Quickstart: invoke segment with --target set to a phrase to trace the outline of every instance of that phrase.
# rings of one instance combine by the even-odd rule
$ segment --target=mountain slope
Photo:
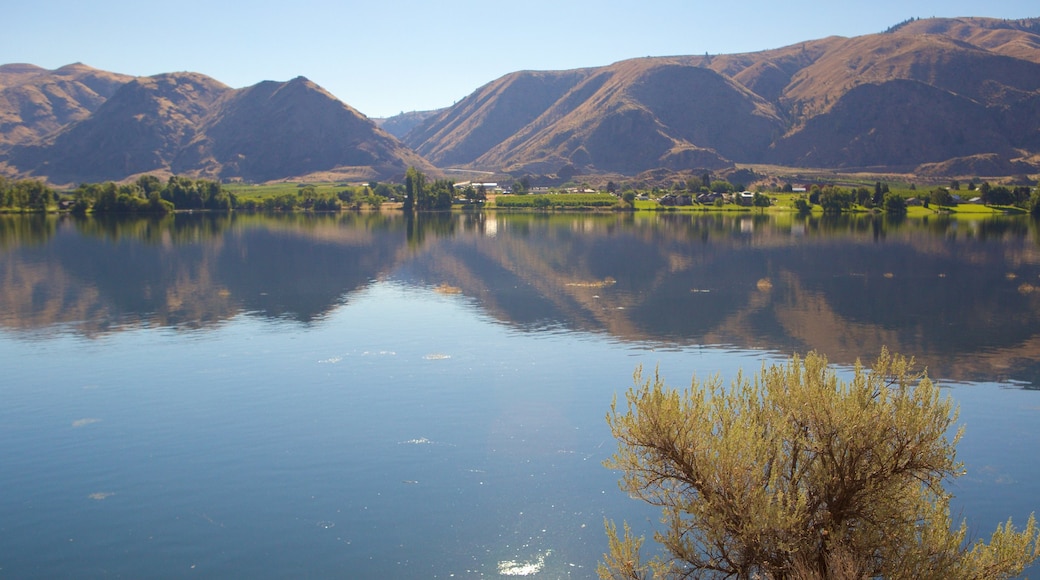
[[[206,76],[193,73],[174,73],[137,78],[121,87],[88,118],[72,124],[42,144],[14,148],[11,156],[17,166],[27,169],[34,175],[44,175],[56,183],[118,179],[137,174],[167,170],[181,148],[194,138],[196,126],[220,97],[232,89]]]
[[[1040,19],[1013,21],[980,18],[915,20],[893,28],[890,32],[848,38],[832,37],[762,52],[734,55],[640,58],[598,68],[571,71],[515,73],[494,81],[409,133],[404,140],[437,164],[516,172],[551,173],[569,165],[590,172],[636,173],[653,168],[691,169],[720,167],[735,162],[840,168],[887,167],[905,170],[974,156],[1003,162],[974,164],[977,168],[1040,167],[1021,164],[1040,155]]]
[[[300,77],[285,83],[265,82],[229,94],[200,127],[199,134],[178,156],[172,168],[178,173],[202,170],[216,177],[264,181],[337,169],[379,176],[403,174],[409,165],[430,169],[428,164],[362,115],[307,79]]]
[[[137,79],[74,64],[51,72],[25,63],[0,66],[0,171],[10,175],[46,177],[58,183],[124,178],[143,172],[183,174],[252,181],[295,178],[396,179],[411,165],[432,173],[435,165],[519,174],[640,173],[650,170],[713,170],[739,163],[846,169],[865,169],[980,176],[1040,172],[1040,18],[1011,21],[981,18],[908,20],[885,32],[851,38],[829,37],[756,53],[630,59],[602,67],[557,71],[519,71],[490,82],[450,108],[384,120],[386,127],[414,125],[401,141],[302,76],[286,83],[266,82],[237,91],[203,75],[180,73]]]
[[[407,113],[403,112],[397,115],[387,118],[371,118],[377,125],[377,126],[398,139],[403,139],[406,134],[419,125],[440,112],[440,110],[432,110],[428,111],[413,111]]]
[[[653,58],[651,63],[627,61],[608,67],[592,95],[570,111],[554,110],[549,115],[561,114],[559,120],[513,147],[493,149],[479,160],[486,163],[503,162],[511,156],[544,154],[542,159],[610,172],[632,173],[655,167],[671,168],[696,167],[716,168],[725,165],[724,158],[756,155],[768,145],[773,134],[781,130],[782,122],[774,107],[732,80],[709,69]]]
[[[81,64],[68,65],[53,71],[26,64],[0,65],[0,147],[33,143],[69,123],[84,119],[94,112],[124,84],[130,81],[133,77],[101,71]]]
[[[469,163],[496,145],[506,140],[533,122],[548,108],[558,101],[589,75],[587,69],[556,72],[540,72],[524,71],[512,73],[482,87],[449,110],[444,110],[406,135],[405,142],[421,154],[440,166]]]
[[[50,123],[61,128],[43,138],[22,137],[8,152],[5,163],[21,176],[45,177],[55,183],[118,180],[144,173],[194,175],[222,179],[261,181],[305,176],[318,173],[330,178],[389,178],[401,175],[412,165],[431,172],[435,168],[369,120],[302,76],[286,83],[265,82],[243,89],[234,90],[211,78],[197,73],[173,73],[132,79],[120,85],[92,111],[75,111],[64,126],[56,114]],[[15,88],[28,86],[27,77],[47,75],[34,67],[16,67],[5,70],[0,80]],[[44,123],[34,124],[35,132],[43,131]],[[27,126],[23,117],[16,120]]]

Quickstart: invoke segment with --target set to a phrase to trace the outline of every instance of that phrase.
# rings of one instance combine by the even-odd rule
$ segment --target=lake
[[[801,219],[791,216],[656,213],[533,215],[471,212],[405,218],[399,215],[178,215],[161,218],[0,217],[0,578],[250,577],[465,578],[514,576],[590,578],[606,547],[603,519],[628,520],[640,534],[653,530],[658,512],[618,491],[618,476],[601,465],[616,447],[604,420],[612,400],[628,389],[637,366],[660,372],[673,387],[718,374],[725,379],[815,348],[845,370],[859,357],[869,363],[882,347],[914,357],[958,402],[966,432],[958,451],[969,472],[953,484],[955,520],[966,516],[976,536],[987,536],[1010,515],[1020,524],[1038,507],[1040,390],[1040,233],[1029,219],[890,221],[878,218]]]

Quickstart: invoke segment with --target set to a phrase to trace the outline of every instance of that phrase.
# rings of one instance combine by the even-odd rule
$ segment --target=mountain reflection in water
[[[26,333],[73,332],[90,338],[141,326],[205,330],[240,314],[314,324],[378,280],[391,280],[464,296],[497,321],[521,329],[565,328],[609,335],[617,340],[668,346],[727,345],[785,353],[819,350],[837,364],[870,359],[882,346],[917,357],[933,376],[956,380],[1002,380],[1040,386],[1040,251],[1036,224],[1024,218],[961,221],[946,219],[888,221],[880,217],[805,218],[751,214],[499,214],[472,212],[406,217],[380,214],[290,215],[182,214],[161,218],[0,217],[0,328]]]

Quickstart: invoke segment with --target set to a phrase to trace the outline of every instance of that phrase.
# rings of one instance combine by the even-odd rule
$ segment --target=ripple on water
[[[505,560],[498,563],[498,571],[500,575],[507,576],[529,576],[537,574],[544,568],[546,558],[551,554],[552,550],[547,550],[543,553],[538,554],[534,560],[523,561],[515,560]]]

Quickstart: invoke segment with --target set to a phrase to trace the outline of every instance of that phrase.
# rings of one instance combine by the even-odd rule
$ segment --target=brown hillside
[[[1001,130],[997,113],[972,100],[917,81],[896,80],[878,84],[862,84],[847,92],[825,114],[812,117],[803,128],[777,142],[774,151],[766,158],[772,163],[797,166],[843,168],[886,167],[896,170],[908,170],[921,163],[932,163],[985,151],[1006,157],[1014,154],[1014,148]]]
[[[405,112],[386,118],[371,118],[376,125],[399,140],[403,140],[410,131],[435,115],[439,114],[442,110],[438,110]]]
[[[935,34],[950,37],[1001,55],[1040,63],[1040,18],[1009,21],[985,18],[957,18],[955,19],[934,19],[918,20],[908,24],[900,30],[906,34]]]
[[[48,70],[38,66],[26,63],[14,63],[8,64],[0,65],[0,90],[10,86],[23,83],[27,79],[44,73]]]
[[[636,59],[615,64],[596,71],[551,107],[534,123],[479,158],[474,165],[503,167],[512,171],[552,171],[569,164],[591,171],[634,173],[653,167],[690,167],[717,168],[728,165],[724,157],[754,154],[767,147],[773,135],[781,130],[782,123],[774,107],[734,81],[707,68],[686,65],[679,59]]]
[[[208,77],[194,73],[171,73],[135,79],[123,86],[89,118],[69,126],[43,144],[16,148],[11,153],[17,167],[26,168],[32,175],[45,176],[57,183],[119,179],[141,173],[168,170],[179,149],[195,136],[195,127],[219,98],[231,89]]]
[[[7,66],[0,73],[0,82],[9,83],[2,95],[58,95],[52,89],[64,77],[77,79],[64,93],[76,89],[79,102],[89,103],[95,110],[52,107],[54,111],[70,109],[69,115],[50,114],[49,125],[25,115],[24,99],[20,116],[12,114],[11,139],[22,133],[14,129],[61,127],[45,139],[26,131],[21,143],[0,158],[7,171],[23,176],[44,177],[55,183],[119,180],[143,173],[192,175],[262,181],[320,174],[325,178],[387,179],[402,175],[410,164],[432,172],[435,168],[362,115],[303,77],[285,83],[267,82],[236,91],[202,74],[174,73],[132,79],[119,85],[117,75],[91,74],[92,69],[76,65],[50,72],[29,65]],[[91,90],[112,91],[110,99]],[[60,102],[55,97],[46,103]]]
[[[601,68],[566,71],[581,80],[550,104],[548,82],[559,82],[561,73],[524,73],[522,84],[513,75],[501,78],[413,131],[408,141],[438,163],[464,164],[476,169],[550,173],[569,165],[588,172],[616,172],[631,175],[657,167],[687,169],[719,167],[732,162],[798,164],[833,168],[850,167],[907,168],[993,154],[1004,161],[986,166],[1029,167],[1027,160],[1040,158],[1040,19],[1014,21],[968,18],[915,20],[887,32],[852,38],[831,37],[758,53],[632,59]],[[499,87],[509,87],[508,101],[500,97]]]
[[[32,143],[59,129],[66,124],[84,119],[94,112],[121,86],[130,81],[133,77],[105,72],[80,64],[69,65],[52,71],[26,64],[0,65],[0,147]]]
[[[756,53],[630,59],[603,67],[561,71],[521,71],[493,80],[452,107],[432,113],[404,137],[411,151],[375,124],[305,79],[232,90],[205,76],[182,73],[136,80],[74,64],[52,72],[28,64],[0,65],[0,171],[61,181],[120,179],[145,171],[174,172],[250,180],[282,179],[309,175],[394,178],[410,165],[435,171],[422,155],[438,166],[513,173],[607,173],[633,176],[660,168],[682,172],[731,167],[736,163],[889,170],[921,169],[932,174],[945,170],[1040,172],[1040,18],[1010,21],[980,18],[910,20],[881,33],[851,38],[829,37]]]
[[[995,154],[979,154],[966,157],[949,159],[943,162],[922,164],[913,170],[913,174],[934,177],[963,176],[977,176],[981,177],[1023,175],[1030,173],[1033,169],[1032,165],[1022,160],[1009,159]]]
[[[203,124],[198,135],[177,158],[172,168],[177,173],[202,172],[215,177],[262,181],[340,170],[346,174],[383,178],[402,176],[410,164],[432,171],[431,166],[355,110],[339,101],[325,90],[302,76],[285,83],[265,82],[229,93]]]
[[[893,34],[877,34],[848,40],[800,71],[784,91],[783,98],[797,110],[800,118],[806,119],[824,112],[850,90],[862,84],[875,84],[895,80],[913,80],[990,105],[1000,105],[1000,92],[1009,90],[1031,92],[1040,89],[1040,67],[1036,62],[1004,56],[951,38],[932,34],[911,34],[901,31]]]
[[[822,39],[803,42],[783,48],[744,54],[709,56],[690,63],[701,66],[705,66],[735,80],[768,101],[777,102],[795,75],[847,41],[847,39],[835,36]]]
[[[531,124],[549,108],[589,75],[588,69],[556,72],[541,72],[523,71],[510,74],[480,88],[450,109],[446,109],[405,136],[405,142],[421,154],[440,166],[460,165],[469,163]]]
[[[31,168],[32,174],[48,176],[52,181],[61,182],[115,179],[140,173],[166,169],[180,147],[194,136],[194,127],[208,111],[209,107],[229,88],[211,78],[192,73],[175,73],[135,79],[123,86],[92,115],[81,122],[72,124],[42,145],[18,148],[12,154],[19,166]]]

